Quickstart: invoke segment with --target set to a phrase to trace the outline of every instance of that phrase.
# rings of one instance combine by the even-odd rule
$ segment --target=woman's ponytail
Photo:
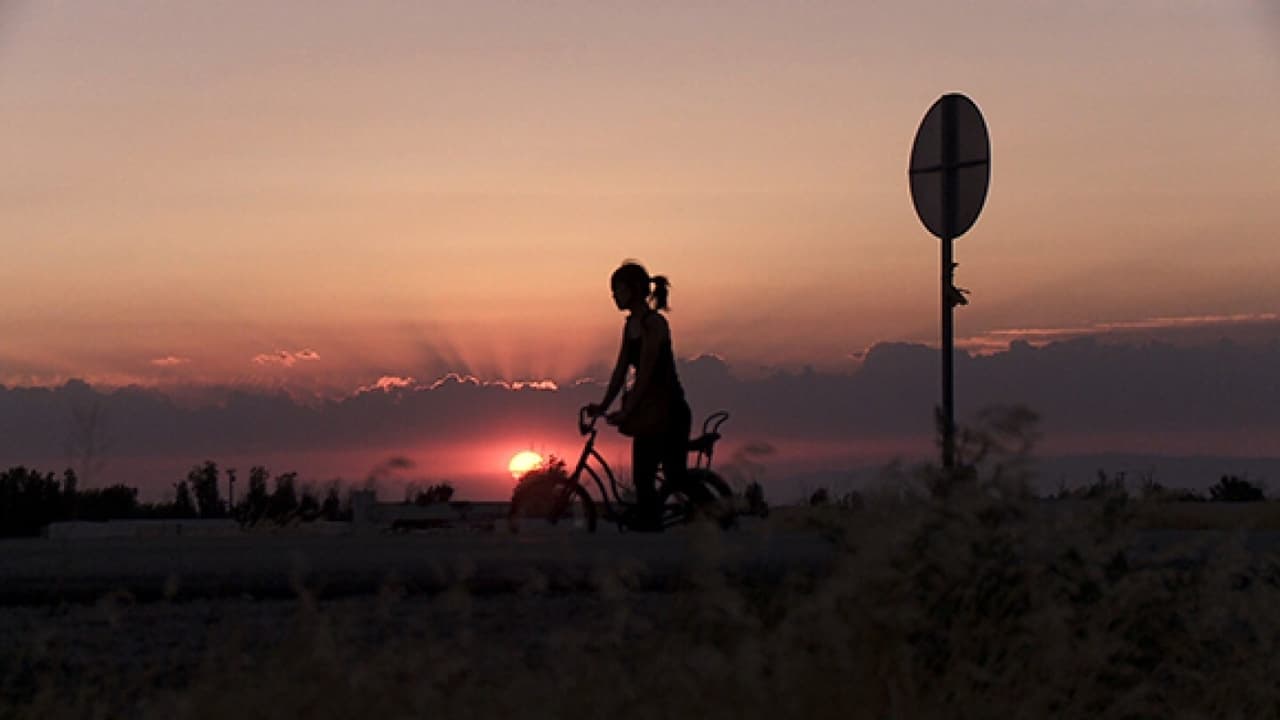
[[[653,302],[653,308],[656,310],[664,311],[669,309],[668,300],[670,281],[664,276],[658,275],[652,277],[650,281],[653,285],[653,289],[650,296]]]

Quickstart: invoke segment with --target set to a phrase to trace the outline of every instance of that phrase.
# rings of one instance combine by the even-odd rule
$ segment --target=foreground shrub
[[[232,599],[215,604],[135,605],[116,597],[84,610],[79,625],[62,609],[0,647],[0,689],[13,717],[123,716],[149,718],[262,717],[429,717],[972,718],[1274,717],[1280,705],[1280,574],[1276,556],[1254,557],[1230,542],[1215,548],[1212,564],[1134,555],[1131,530],[1104,517],[1101,505],[1071,518],[1038,515],[1036,503],[960,490],[947,497],[886,505],[872,500],[859,512],[820,507],[823,521],[840,525],[838,554],[831,572],[765,584],[719,572],[719,535],[690,532],[687,571],[667,593],[639,592],[627,564],[601,566],[590,588],[571,595],[550,591],[534,572],[526,589],[508,596],[471,595],[463,584],[436,596],[406,598],[393,585],[368,600],[319,602],[303,593],[282,620],[264,620],[274,605]],[[191,632],[205,639],[191,649]]]
[[[925,718],[1052,718],[1277,717],[1280,707],[1280,556],[1273,550],[1248,552],[1242,539],[1227,539],[1202,552],[1155,553],[1137,540],[1127,505],[1105,501],[1052,505],[1026,494],[1025,447],[1001,440],[1005,423],[979,429],[993,439],[982,454],[967,454],[962,474],[922,466],[863,496],[862,504],[800,508],[835,543],[831,568],[774,582],[726,574],[720,558],[739,549],[709,527],[688,530],[684,572],[661,594],[638,589],[627,557],[608,558],[581,593],[557,592],[531,567],[526,588],[502,597],[472,595],[464,583],[436,596],[407,599],[395,585],[358,603],[318,602],[303,591],[288,623],[262,619],[266,605],[153,606],[106,599],[78,626],[59,616],[0,648],[0,692],[16,717],[470,717]],[[177,637],[204,631],[208,640],[183,661],[162,636],[148,652],[138,642],[159,627],[154,617],[188,617],[170,632]],[[88,628],[108,634],[93,641],[70,634]]]
[[[1259,486],[1237,476],[1225,475],[1219,479],[1218,483],[1210,488],[1210,497],[1212,501],[1233,502],[1255,502],[1264,500],[1264,492]]]

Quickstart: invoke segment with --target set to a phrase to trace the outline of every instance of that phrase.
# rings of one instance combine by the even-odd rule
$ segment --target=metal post
[[[941,240],[942,368],[942,411],[943,415],[942,462],[944,470],[948,473],[954,469],[955,440],[953,362],[954,358],[954,333],[952,291],[954,276],[953,245],[956,224],[958,171],[957,167],[957,134],[956,111],[954,99],[948,96],[942,107],[942,178],[943,182],[942,207],[944,226],[944,236]]]
[[[954,465],[954,438],[955,434],[954,409],[953,355],[954,339],[953,309],[949,289],[952,285],[953,277],[952,267],[953,245],[952,240],[945,240],[941,243],[942,251],[942,419],[943,424],[942,453],[943,468],[950,472]]]

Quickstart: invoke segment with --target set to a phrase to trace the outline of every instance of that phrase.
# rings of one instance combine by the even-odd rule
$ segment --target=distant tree
[[[78,517],[77,511],[78,497],[77,493],[78,487],[78,478],[76,472],[71,468],[67,468],[64,472],[62,486],[62,503],[63,509],[62,516],[67,519],[73,519]]]
[[[250,471],[248,491],[240,507],[240,519],[242,523],[253,525],[265,519],[269,510],[270,498],[267,482],[270,476],[268,470],[262,466],[253,466]]]
[[[342,505],[340,493],[339,483],[335,481],[331,483],[327,491],[324,499],[321,505],[320,516],[324,519],[330,521],[337,521],[341,519],[342,515]]]
[[[1264,493],[1262,488],[1244,478],[1232,475],[1223,475],[1215,486],[1210,488],[1210,499],[1214,501],[1227,502],[1251,502],[1264,500]]]
[[[66,519],[64,490],[52,473],[43,474],[19,465],[0,474],[0,536],[14,537],[38,535],[41,529],[50,522]]]
[[[297,513],[299,504],[296,486],[297,472],[288,472],[275,477],[275,488],[269,500],[266,516],[271,520],[280,524],[288,523]]]
[[[829,504],[830,500],[830,495],[828,490],[824,487],[819,487],[810,497],[808,503],[811,506],[823,506]]]
[[[316,495],[312,487],[305,485],[301,491],[296,514],[301,520],[309,522],[315,520],[320,514],[320,500]]]
[[[117,484],[104,488],[87,490],[80,492],[77,501],[78,517],[85,520],[101,521],[137,517],[140,513],[140,507],[137,500],[138,490],[121,484]]]
[[[187,481],[183,480],[175,485],[175,498],[170,516],[181,519],[197,518],[197,510]]]
[[[219,481],[219,470],[217,464],[212,461],[207,461],[202,465],[194,466],[187,476],[187,480],[192,490],[198,513],[201,518],[217,518],[225,516],[225,506],[220,496]]]
[[[226,506],[229,513],[234,513],[235,509],[235,484],[237,480],[237,470],[234,468],[228,468],[224,471],[227,477],[228,494]]]

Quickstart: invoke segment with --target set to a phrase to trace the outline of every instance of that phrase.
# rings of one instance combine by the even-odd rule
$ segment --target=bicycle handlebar
[[[579,410],[579,416],[578,421],[580,434],[585,436],[595,431],[595,426],[601,415],[589,416],[588,411],[588,406],[582,406]],[[709,415],[703,423],[703,434],[718,433],[718,429],[729,417],[729,412],[721,410]]]

